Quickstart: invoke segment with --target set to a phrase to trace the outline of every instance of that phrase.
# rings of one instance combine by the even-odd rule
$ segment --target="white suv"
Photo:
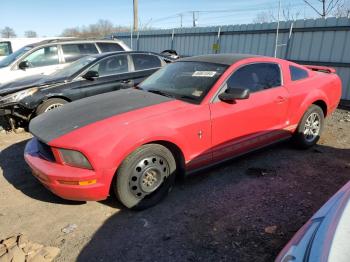
[[[46,75],[50,74],[57,70],[62,68],[85,55],[119,51],[131,51],[131,49],[123,42],[119,40],[92,40],[70,39],[52,39],[28,45],[18,50],[0,61],[0,88],[2,84],[14,81],[19,78],[28,76],[41,74]]]

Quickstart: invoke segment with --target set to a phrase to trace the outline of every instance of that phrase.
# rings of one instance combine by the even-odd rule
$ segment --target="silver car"
[[[279,254],[275,261],[278,262],[297,262],[301,261],[320,262],[326,261],[331,262],[346,262],[350,261],[350,182],[349,182],[343,187],[331,198],[326,203],[295,235]]]
[[[117,39],[113,40],[101,39],[80,39],[72,38],[70,39],[51,39],[32,44],[27,45],[21,48],[0,61],[0,86],[6,83],[15,81],[17,79],[34,75],[48,75],[59,69],[60,69],[86,55],[120,51],[132,51],[123,41]]]

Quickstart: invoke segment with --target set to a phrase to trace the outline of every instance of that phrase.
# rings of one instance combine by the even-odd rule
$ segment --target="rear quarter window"
[[[12,49],[11,42],[5,41],[4,42],[0,42],[0,56],[7,56],[11,54],[12,53]]]
[[[294,66],[289,66],[291,76],[291,80],[294,81],[295,81],[307,78],[309,77],[309,75],[307,71],[301,68]]]
[[[86,55],[93,54],[98,54],[98,51],[94,43],[82,43],[80,44],[66,44],[62,45],[62,49],[65,61],[66,62],[73,62]]]
[[[100,48],[101,52],[106,53],[104,52],[109,52],[124,51],[124,50],[119,44],[115,43],[103,43],[99,42],[101,43],[97,43],[98,47]]]
[[[154,68],[161,67],[161,61],[158,57],[154,55],[142,54],[135,54],[131,56],[134,64],[135,70],[144,70]]]

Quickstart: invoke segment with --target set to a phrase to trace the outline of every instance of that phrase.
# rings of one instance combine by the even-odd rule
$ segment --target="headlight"
[[[29,89],[24,90],[11,94],[7,95],[0,99],[0,102],[4,104],[10,103],[14,103],[19,101],[28,96],[32,95],[38,91],[40,89],[36,88],[31,88]]]
[[[58,149],[62,160],[64,164],[75,167],[83,168],[88,169],[93,169],[91,165],[88,160],[81,152],[72,150],[64,149]]]

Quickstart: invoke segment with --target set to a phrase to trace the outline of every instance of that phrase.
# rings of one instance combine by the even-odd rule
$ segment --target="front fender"
[[[23,98],[20,102],[19,100],[19,104],[23,107],[31,110],[35,110],[39,104],[43,101],[45,96],[44,96],[41,94],[37,94]]]
[[[151,133],[153,132],[140,133],[142,132],[133,132],[130,134],[119,140],[120,142],[114,146],[112,150],[111,155],[118,156],[114,161],[112,165],[118,168],[125,158],[138,148],[145,144],[149,144],[149,143],[162,141],[163,142],[167,142],[173,144],[179,148],[183,154],[185,159],[189,158],[186,153],[188,152],[187,145],[182,141],[185,141],[184,135],[174,129],[169,128],[165,129],[163,127],[161,134],[153,135],[157,132]],[[121,149],[122,147],[122,153],[120,153]]]

